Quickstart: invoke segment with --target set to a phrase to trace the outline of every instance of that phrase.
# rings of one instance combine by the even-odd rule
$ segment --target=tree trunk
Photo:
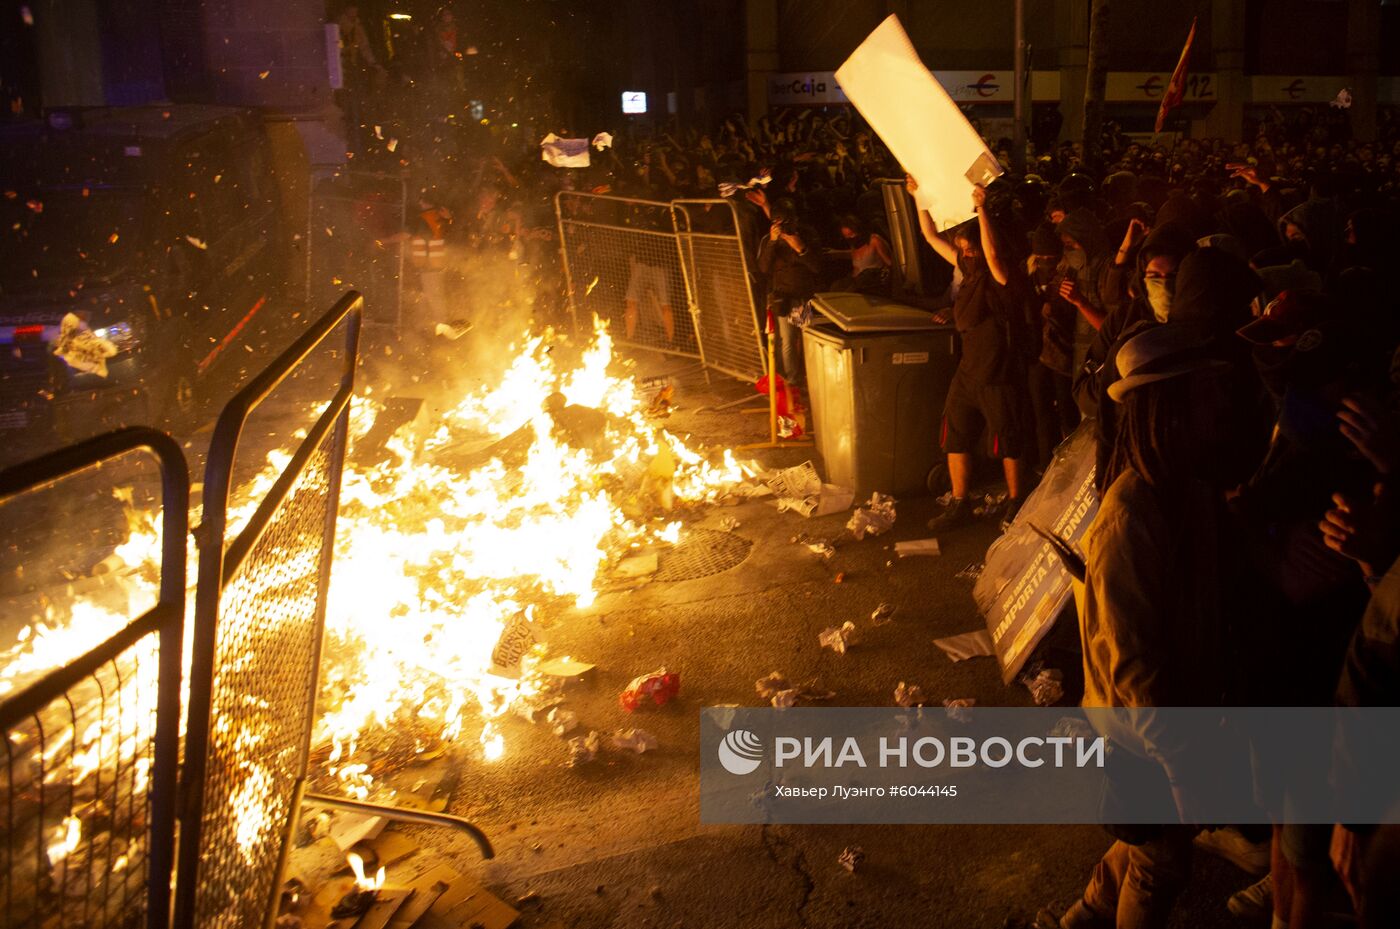
[[[1102,170],[1102,143],[1108,62],[1109,24],[1111,0],[1092,0],[1088,49],[1084,115],[1083,154],[1085,166],[1096,179]]]

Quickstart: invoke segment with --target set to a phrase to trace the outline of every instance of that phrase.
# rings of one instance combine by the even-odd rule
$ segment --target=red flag
[[[1196,19],[1194,19],[1177,65],[1172,75],[1170,82],[1163,95],[1153,132],[1161,132],[1168,112],[1180,106],[1184,98],[1189,56],[1196,29]]]

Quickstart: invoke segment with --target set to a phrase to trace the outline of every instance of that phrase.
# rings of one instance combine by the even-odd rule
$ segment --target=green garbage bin
[[[804,331],[805,368],[817,448],[829,483],[854,488],[859,498],[875,491],[901,496],[926,495],[926,477],[933,466],[942,461],[938,433],[947,390],[957,363],[957,343],[953,326],[936,323],[929,312],[884,299],[851,293],[825,293],[814,296],[812,321]]]

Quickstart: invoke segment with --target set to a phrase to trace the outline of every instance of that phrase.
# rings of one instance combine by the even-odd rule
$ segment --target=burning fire
[[[355,890],[362,892],[376,892],[384,887],[386,872],[385,867],[381,865],[372,879],[367,877],[364,867],[364,859],[357,853],[352,851],[347,854],[348,862],[353,872],[355,879]]]
[[[498,723],[504,714],[537,694],[541,683],[532,670],[541,653],[533,629],[537,612],[591,606],[610,566],[639,547],[680,539],[682,522],[666,518],[675,506],[714,503],[752,477],[729,452],[708,459],[647,417],[644,399],[631,379],[612,374],[612,340],[600,322],[576,366],[563,365],[554,332],[525,336],[499,385],[464,396],[426,436],[397,435],[388,443],[389,459],[369,468],[346,462],[327,620],[321,713],[313,740],[347,793],[364,799],[374,785],[369,766],[355,751],[367,735],[413,719],[412,731],[446,743],[475,737],[487,762],[502,758],[506,745]],[[130,616],[81,601],[26,630],[11,650],[0,654],[0,695],[18,680],[72,660]],[[117,552],[133,600],[152,597],[159,554],[158,521],[132,522],[130,538]],[[239,841],[250,847],[270,824],[259,818],[256,798],[267,790],[267,771],[247,770],[236,801]],[[290,457],[289,450],[270,453],[267,468],[235,496],[243,502],[230,514],[230,536],[242,527]],[[133,745],[104,745],[102,733],[74,734],[74,766],[137,751]],[[363,395],[352,406],[352,437],[366,436],[383,407]],[[248,729],[238,740],[256,741],[262,734]],[[62,845],[79,840],[74,824]],[[314,571],[313,551],[305,558],[306,572]],[[287,553],[287,564],[300,563],[299,553]]]

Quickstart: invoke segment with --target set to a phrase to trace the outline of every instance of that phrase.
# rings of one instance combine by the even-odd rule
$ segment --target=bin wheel
[[[926,488],[932,496],[939,496],[951,490],[951,482],[948,468],[946,462],[939,462],[932,467],[926,476]]]

